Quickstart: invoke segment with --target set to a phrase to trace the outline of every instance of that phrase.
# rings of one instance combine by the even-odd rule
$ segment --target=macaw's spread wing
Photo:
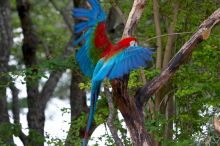
[[[148,63],[148,62],[152,61],[152,56],[153,52],[152,52],[148,49],[138,46],[132,46],[125,49],[110,57],[105,60],[105,58],[99,60],[98,64],[97,65],[98,69],[95,69],[94,75],[93,76],[93,80],[98,81],[102,80],[106,77],[111,80],[117,78],[121,77],[126,74],[127,74],[131,71],[140,67],[147,67]]]
[[[101,54],[111,47],[111,43],[106,35],[105,24],[106,17],[104,12],[101,8],[99,3],[98,0],[88,0],[89,3],[91,7],[91,9],[81,8],[75,8],[73,11],[73,17],[78,18],[76,19],[81,19],[82,21],[76,24],[75,27],[75,33],[77,34],[81,34],[79,38],[74,42],[74,46],[80,43],[82,43],[82,45],[80,49],[77,53],[76,55],[76,59],[79,64],[82,71],[86,76],[91,77],[92,77],[95,66],[98,61],[101,57]]]

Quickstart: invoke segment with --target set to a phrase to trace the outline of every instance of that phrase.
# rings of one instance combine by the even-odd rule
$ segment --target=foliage
[[[67,139],[68,143],[69,143],[74,146],[76,146],[81,145],[82,139],[81,141],[80,134],[81,128],[85,128],[85,124],[87,119],[86,118],[86,114],[84,113],[82,113],[82,115],[76,119],[73,119],[72,122],[69,133],[69,137],[67,137]]]
[[[19,136],[20,132],[21,125],[19,124],[14,124],[4,123],[0,125],[0,130],[2,133],[0,134],[2,134],[0,138],[0,142],[1,144],[1,140],[7,141],[12,135],[17,136],[15,137]]]
[[[220,43],[219,39],[220,27],[216,27],[213,31],[209,39],[198,46],[184,66],[182,66],[172,79],[174,88],[169,92],[172,92],[175,103],[175,115],[170,119],[166,119],[162,112],[153,114],[146,110],[145,115],[146,119],[145,124],[146,128],[155,136],[156,140],[165,145],[181,146],[182,145],[201,145],[205,143],[207,139],[211,139],[210,145],[214,145],[218,144],[220,140],[213,129],[212,122],[212,116],[219,115],[220,95],[220,82],[219,78],[220,70]],[[11,0],[12,14],[12,21],[14,37],[15,41],[11,50],[10,69],[8,73],[0,75],[9,78],[9,82],[5,83],[0,83],[0,87],[7,87],[15,82],[18,77],[22,76],[23,78],[27,77],[31,80],[39,80],[48,79],[48,73],[55,71],[63,71],[67,69],[78,70],[79,68],[74,58],[74,52],[72,48],[72,55],[64,59],[60,57],[63,52],[67,42],[71,37],[71,31],[69,31],[60,14],[48,1],[29,1],[34,5],[31,8],[31,14],[36,34],[40,39],[37,51],[38,64],[29,68],[25,68],[22,57],[22,36],[21,25],[16,11],[16,0]],[[202,21],[208,17],[213,11],[219,7],[220,2],[215,0],[203,0],[202,2],[198,0],[179,0],[180,5],[179,8],[177,24],[175,28],[175,32],[183,33],[188,32],[194,32]],[[153,0],[149,0],[137,27],[135,35],[143,46],[152,48],[156,48],[156,39],[151,39],[156,35],[153,17]],[[68,141],[74,145],[81,145],[81,131],[85,126],[87,117],[87,113],[81,113],[81,115],[71,121],[71,127],[69,133]],[[171,22],[172,16],[172,8],[173,2],[164,0],[159,2],[160,8],[160,17],[162,34],[167,34],[167,28]],[[97,111],[95,115],[95,126],[105,123],[109,113],[107,102],[105,95],[101,92],[101,97],[97,104]],[[7,145],[2,141],[13,135],[18,137],[23,125],[19,124],[1,124],[0,131],[4,133],[0,139],[0,145]],[[30,132],[29,138],[36,138],[35,144],[42,141],[46,141],[50,145],[56,145],[58,146],[65,145],[65,140],[51,137],[48,133],[44,138],[29,128]],[[137,89],[144,84],[140,70],[136,70],[130,74],[129,87],[129,92],[133,95]],[[123,125],[123,120],[117,118],[114,123],[122,140],[126,146],[131,144],[129,137],[127,135],[128,131]],[[182,34],[177,36],[175,44],[172,53],[175,54],[184,43],[192,34]],[[172,129],[173,135],[173,140],[164,140],[163,128],[169,121],[173,121],[174,128]],[[120,0],[118,3],[127,19],[133,1],[127,0]],[[155,65],[151,65],[150,68],[144,70],[144,74],[147,81],[158,75],[160,71],[155,69]],[[65,81],[61,84],[67,84],[55,92],[53,96],[69,97],[65,89],[70,86],[70,81]],[[107,132],[99,138],[102,140],[103,136],[106,140],[105,145],[115,145],[112,135]],[[84,78],[82,82],[78,85],[89,93],[90,86],[90,82],[88,78]],[[68,1],[56,1],[60,9],[64,9]],[[20,108],[27,107],[26,99],[20,99]],[[70,4],[65,10],[70,17],[72,6]],[[106,11],[111,5],[106,1],[102,1]],[[161,38],[164,45],[167,40],[167,36]],[[68,113],[70,109],[63,109],[62,112]],[[34,69],[38,71],[33,75]],[[9,103],[10,110],[13,105]],[[104,83],[109,87],[110,83]]]
[[[202,133],[206,135],[205,139],[208,137],[207,132],[209,133],[205,127],[211,124],[209,121],[212,119],[212,116],[217,114],[215,111],[219,109],[219,104],[220,104],[218,96],[220,95],[219,92],[220,85],[219,84],[219,79],[218,74],[219,66],[216,62],[220,61],[219,55],[220,51],[219,46],[220,45],[217,37],[213,36],[206,42],[200,45],[197,50],[192,55],[192,60],[182,68],[178,72],[175,77],[175,81],[176,89],[175,95],[178,111],[177,109],[178,115],[176,116],[177,129],[181,131],[181,134],[177,134],[177,139],[186,139],[195,134],[197,136],[193,137],[198,140],[199,139],[204,141],[204,137],[198,137],[198,133]],[[182,121],[178,123],[177,121]]]

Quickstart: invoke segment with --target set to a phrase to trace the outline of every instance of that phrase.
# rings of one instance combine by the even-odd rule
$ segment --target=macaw
[[[146,67],[149,61],[152,61],[152,56],[153,52],[146,48],[139,46],[136,38],[130,37],[124,39],[113,45],[108,38],[106,33],[105,26],[106,16],[100,5],[98,0],[87,0],[87,4],[89,5],[89,8],[77,8],[73,9],[73,17],[82,21],[75,25],[75,34],[80,34],[79,38],[75,40],[74,45],[83,44],[79,50],[76,54],[76,59],[80,66],[81,71],[87,76],[91,78],[91,90],[90,107],[90,111],[85,133],[83,141],[83,146],[86,146],[88,141],[90,128],[94,117],[94,113],[96,109],[96,103],[98,99],[100,91],[101,84],[104,79],[107,78],[110,80],[116,79],[122,77],[126,74],[129,74],[131,71],[140,67]]]

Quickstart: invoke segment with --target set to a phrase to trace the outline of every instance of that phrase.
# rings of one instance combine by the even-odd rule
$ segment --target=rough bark
[[[153,145],[151,141],[150,135],[147,132],[144,126],[144,121],[143,110],[140,110],[137,106],[135,100],[135,98],[128,95],[127,86],[128,76],[124,76],[123,80],[112,80],[111,82],[113,90],[113,98],[115,101],[118,107],[124,118],[126,124],[129,130],[133,146],[149,146]]]
[[[118,107],[124,118],[126,124],[129,130],[133,146],[148,146],[153,145],[149,134],[146,130],[144,126],[143,108],[140,108],[136,105],[135,98],[128,95],[127,86],[128,81],[128,77],[129,76],[125,75],[122,80],[112,80],[111,83],[113,90],[113,98],[115,101]],[[122,38],[125,38],[133,35],[138,21],[139,20],[144,8],[146,4],[146,0],[135,0],[133,4],[133,6],[128,18],[124,31]]]
[[[10,47],[11,49],[13,39],[12,38],[12,32],[11,19],[10,17],[11,13],[10,9],[10,5],[9,1],[1,0],[0,1],[0,82],[1,80],[0,87],[0,127],[4,126],[4,124],[10,124],[9,119],[7,104],[7,100],[6,89],[7,85],[9,82],[9,77],[7,76],[8,68],[8,64],[10,52]],[[0,140],[3,141],[3,142],[9,145],[9,144],[13,144],[13,141],[12,136],[10,136]],[[5,133],[0,131],[1,138],[2,137],[4,137]]]
[[[161,72],[161,74],[146,84],[140,89],[139,89],[134,97],[129,96],[127,90],[127,86],[128,76],[124,76],[122,80],[111,80],[111,84],[113,88],[113,97],[116,103],[124,118],[126,124],[129,130],[133,145],[136,146],[142,146],[153,145],[151,139],[144,126],[143,111],[144,107],[148,101],[150,97],[166,83],[178,68],[182,64],[183,64],[185,60],[191,53],[196,46],[198,44],[209,37],[210,32],[212,28],[215,24],[219,23],[220,19],[220,9],[219,9],[213,14],[205,21],[201,25],[196,33],[192,36],[188,42],[187,41],[180,50],[170,62],[166,68]],[[132,36],[135,27],[140,16],[143,11],[143,8],[146,2],[145,0],[135,0],[132,10],[129,15],[129,17],[123,34],[123,38],[128,36]]]

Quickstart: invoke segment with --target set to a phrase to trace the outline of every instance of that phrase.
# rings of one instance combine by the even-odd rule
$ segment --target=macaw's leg
[[[113,99],[114,99],[116,103],[118,108],[122,114],[124,118],[126,124],[129,130],[133,146],[152,146],[153,144],[150,135],[146,130],[144,126],[144,120],[143,109],[138,108],[137,104],[136,103],[135,98],[128,95],[128,87],[127,89],[128,81],[128,75],[127,75],[123,77],[123,80],[112,80],[111,83],[113,90]]]

